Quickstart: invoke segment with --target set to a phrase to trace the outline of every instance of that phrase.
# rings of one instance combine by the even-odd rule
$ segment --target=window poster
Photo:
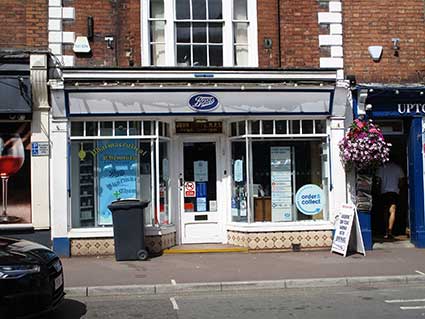
[[[195,182],[207,182],[208,180],[208,161],[194,161],[194,176]]]
[[[103,225],[108,225],[112,224],[112,215],[107,206],[114,200],[121,199],[136,198],[137,194],[136,182],[138,161],[138,150],[137,141],[133,140],[102,140],[97,142],[97,147],[91,152],[98,157],[98,167],[99,203],[98,224]]]
[[[239,159],[234,162],[234,181],[237,182],[242,182],[243,180],[243,160]]]
[[[292,196],[291,167],[291,147],[270,147],[271,169],[271,195],[272,217],[272,222],[287,221],[292,221]]]

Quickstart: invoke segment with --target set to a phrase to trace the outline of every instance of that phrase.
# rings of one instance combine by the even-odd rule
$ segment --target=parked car
[[[51,250],[39,244],[29,241],[0,237],[0,318],[29,317],[38,315],[42,313],[50,311],[57,307],[64,298],[64,286],[62,264],[58,256]]]

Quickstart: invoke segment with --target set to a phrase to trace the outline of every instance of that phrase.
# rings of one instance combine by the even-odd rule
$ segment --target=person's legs
[[[393,228],[395,222],[396,212],[397,207],[396,204],[392,204],[389,209],[388,229],[388,235],[391,236],[392,236],[392,232]]]

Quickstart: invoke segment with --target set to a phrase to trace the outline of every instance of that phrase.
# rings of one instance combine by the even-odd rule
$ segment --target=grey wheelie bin
[[[125,199],[112,202],[108,207],[112,211],[112,216],[114,233],[115,257],[117,261],[132,260],[146,260],[148,257],[148,253],[145,247],[144,228],[144,210],[150,202],[146,201],[142,201],[134,199]]]

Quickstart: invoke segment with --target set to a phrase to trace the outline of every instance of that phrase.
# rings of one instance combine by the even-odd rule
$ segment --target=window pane
[[[71,136],[83,136],[83,122],[72,122],[71,125]]]
[[[191,49],[190,45],[177,45],[177,64],[181,66],[190,66],[191,64]]]
[[[326,121],[324,120],[315,120],[315,133],[326,133]]]
[[[239,66],[244,66],[248,65],[248,46],[235,45],[235,64]]]
[[[98,134],[98,123],[96,122],[86,122],[86,136],[97,136]]]
[[[193,66],[207,66],[207,46],[205,45],[194,45],[193,48]]]
[[[211,23],[208,25],[209,31],[209,43],[222,43],[222,24],[220,23]]]
[[[238,124],[238,131],[239,135],[245,135],[245,121],[239,121]]]
[[[192,0],[192,14],[193,20],[205,20],[206,18],[206,0]]]
[[[138,121],[130,121],[129,124],[129,135],[141,135],[141,129],[140,122]]]
[[[190,0],[176,0],[176,19],[190,19]]]
[[[165,65],[165,45],[163,44],[154,44],[152,45],[151,46],[151,64],[154,65]]]
[[[164,16],[164,0],[151,0],[150,3],[150,18],[163,18]]]
[[[143,121],[143,135],[152,135],[154,134],[152,128],[151,121]]]
[[[292,120],[294,121],[291,121],[292,130],[291,131],[292,134],[299,134],[300,132],[300,121],[296,120]]]
[[[208,0],[208,18],[211,19],[222,19],[222,0]],[[230,0],[226,0],[224,1],[228,1]]]
[[[151,21],[150,24],[150,41],[153,42],[164,42],[164,34],[165,22],[163,21]]]
[[[190,43],[190,23],[176,23],[177,42],[178,43]]]
[[[237,130],[236,123],[234,122],[232,123],[231,124],[231,136],[237,136]]]
[[[283,120],[277,121],[275,121],[275,124],[276,134],[287,134],[287,121]]]
[[[160,215],[160,224],[170,224],[169,205],[169,165],[168,146],[168,142],[160,142],[159,147],[159,163],[160,167],[159,170],[160,178],[159,193],[160,205],[159,209]]]
[[[207,30],[206,25],[208,24],[204,23],[193,23],[193,43],[206,43],[207,41],[206,32]]]
[[[100,122],[100,135],[103,136],[112,136],[112,122]]]
[[[259,127],[260,129],[260,121],[256,120],[255,121],[251,121],[251,134],[259,134],[260,130]]]
[[[247,11],[247,1],[245,0],[234,0],[234,20],[248,20]]]
[[[312,134],[313,132],[313,120],[303,120],[302,123],[302,133],[305,134]]]
[[[248,23],[234,23],[234,42],[237,44],[247,44],[248,42]]]
[[[222,46],[218,46],[214,45],[216,46],[209,46],[209,52],[210,66],[222,66],[223,64],[223,50]]]
[[[231,205],[232,217],[232,221],[237,222],[247,222],[247,189],[246,180],[247,182],[246,173],[246,146],[244,142],[232,142],[232,186],[232,196]]]
[[[263,120],[262,123],[262,134],[273,134],[273,121],[271,120]]]
[[[115,136],[126,136],[127,134],[127,122],[125,121],[118,121],[116,122],[115,123]]]

